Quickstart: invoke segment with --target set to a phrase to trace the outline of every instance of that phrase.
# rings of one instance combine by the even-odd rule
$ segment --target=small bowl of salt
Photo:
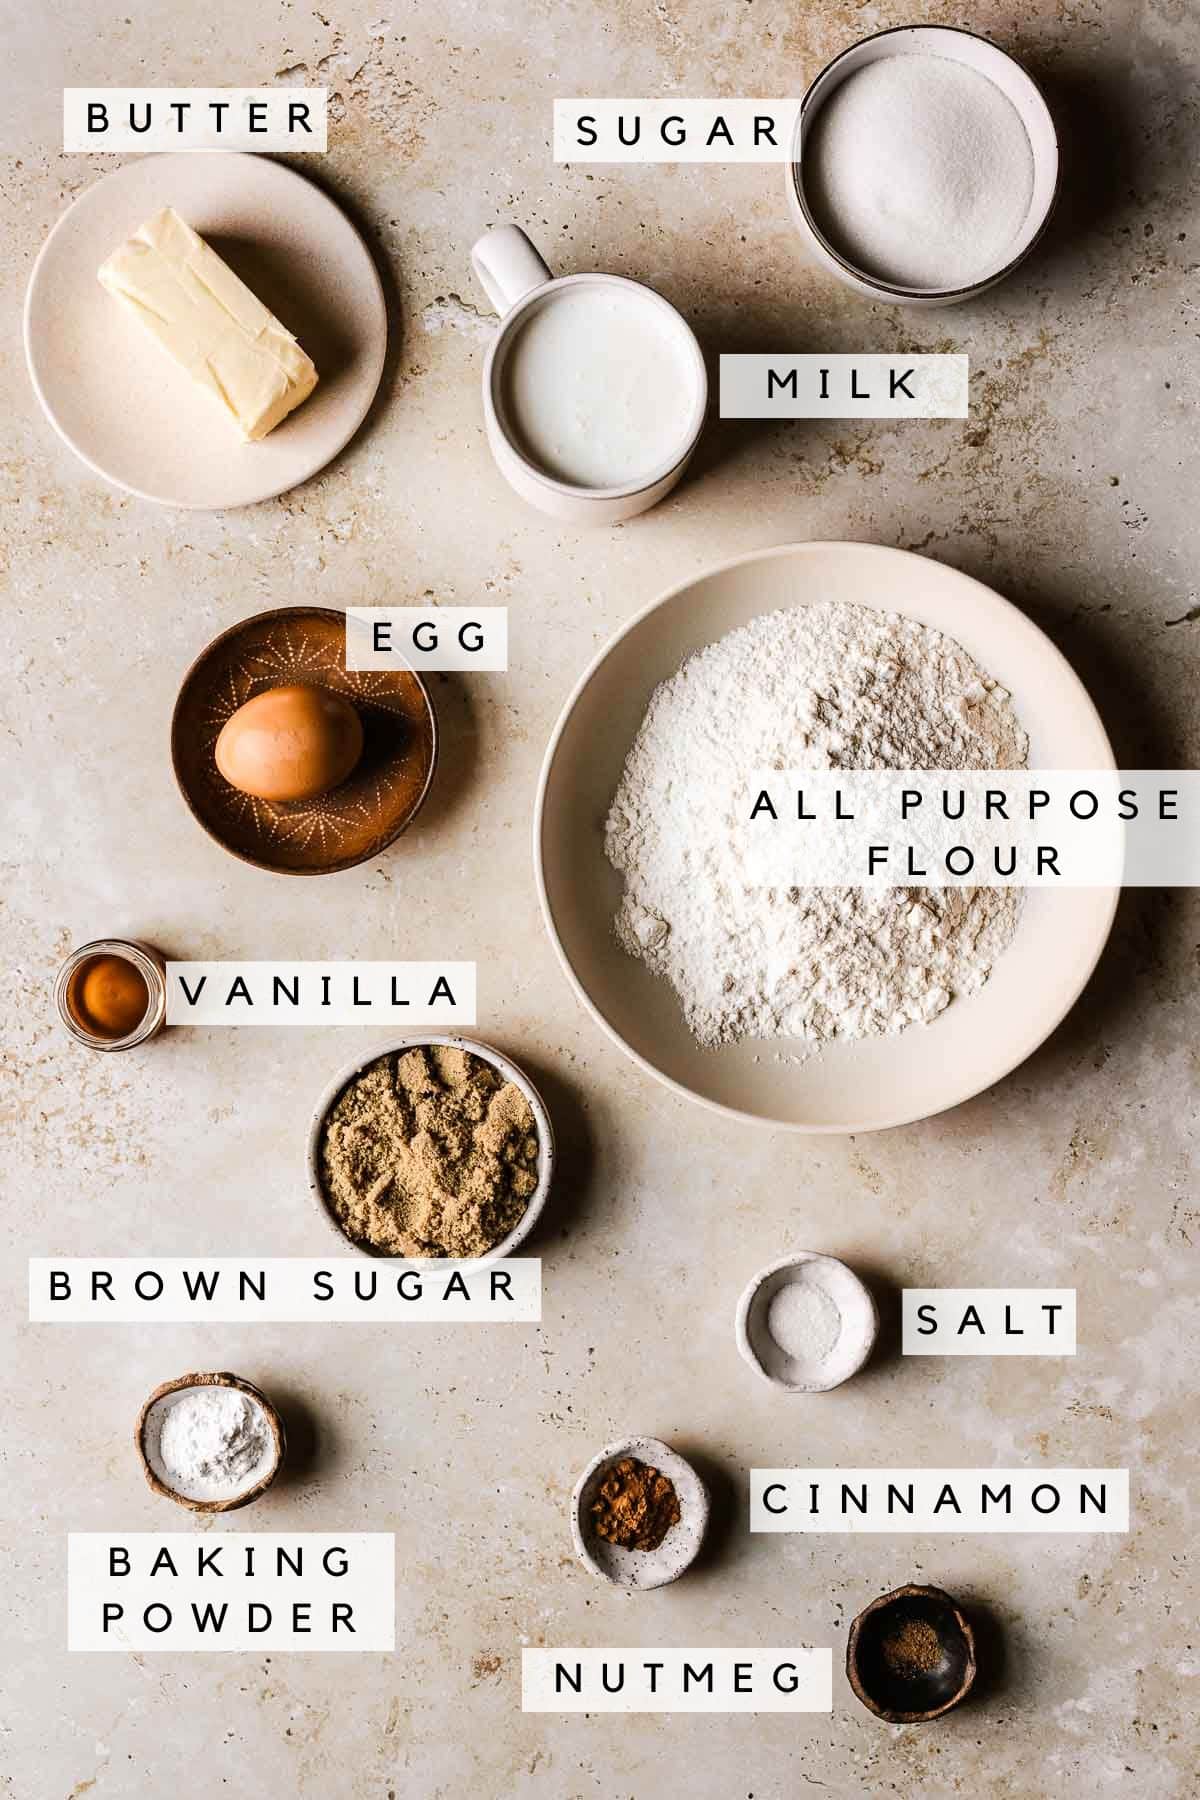
[[[800,1251],[769,1265],[754,1277],[742,1295],[737,1312],[736,1332],[739,1351],[752,1368],[771,1384],[788,1392],[824,1392],[835,1388],[856,1373],[868,1359],[878,1332],[878,1313],[870,1291],[848,1266],[832,1256]]]
[[[250,1382],[226,1372],[188,1374],[155,1388],[142,1407],[135,1431],[135,1441],[148,1483],[154,1491],[197,1513],[221,1513],[245,1506],[260,1497],[273,1482],[284,1461],[286,1442],[282,1418],[267,1397]]]

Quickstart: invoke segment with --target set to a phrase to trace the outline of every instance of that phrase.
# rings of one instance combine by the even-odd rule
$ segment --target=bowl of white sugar
[[[736,1322],[737,1343],[742,1356],[767,1382],[788,1392],[825,1392],[845,1382],[867,1362],[878,1333],[878,1312],[869,1290],[848,1266],[832,1256],[799,1251],[767,1266],[752,1279],[740,1299]]]
[[[945,27],[901,27],[879,33],[850,46],[822,70],[805,95],[798,118],[787,180],[792,211],[812,255],[833,274],[867,297],[912,305],[945,305],[969,299],[1004,278],[1029,254],[1047,226],[1059,184],[1059,152],[1054,124],[1041,90],[1020,64],[991,42],[965,30]]]
[[[190,1373],[157,1387],[143,1405],[135,1428],[135,1441],[148,1483],[154,1491],[197,1513],[218,1513],[237,1509],[259,1498],[273,1482],[284,1461],[286,1442],[282,1418],[270,1400],[255,1385],[229,1372]]]

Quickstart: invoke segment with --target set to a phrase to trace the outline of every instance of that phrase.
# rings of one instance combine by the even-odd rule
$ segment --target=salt
[[[800,1277],[783,1283],[770,1300],[765,1319],[767,1332],[785,1354],[810,1368],[823,1363],[833,1352],[842,1328],[841,1314],[832,1297],[816,1282]]]
[[[921,53],[887,55],[851,73],[821,105],[803,141],[804,192],[814,222],[829,244],[864,274],[893,285],[914,289],[955,289],[998,273],[1005,265],[1030,208],[1034,182],[1034,154],[1020,113],[996,83],[970,65],[950,58]]]

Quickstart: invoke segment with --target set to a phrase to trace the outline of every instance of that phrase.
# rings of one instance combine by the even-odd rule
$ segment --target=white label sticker
[[[562,98],[554,100],[553,119],[554,161],[561,163],[777,163],[789,161],[800,104],[798,99],[709,98]]]
[[[406,668],[454,671],[505,672],[508,666],[508,616],[506,608],[437,607],[399,608],[347,608],[346,669],[354,672]]]
[[[757,1532],[791,1532],[809,1534],[894,1533],[1054,1533],[1127,1532],[1129,1523],[1129,1480],[1125,1469],[1018,1468],[1014,1469],[752,1469],[750,1475],[750,1530]]]
[[[420,1026],[470,1026],[476,1023],[476,964],[461,962],[167,962],[167,1024],[175,1026],[385,1025]]]
[[[525,1649],[522,1653],[522,1710],[528,1712],[830,1713],[832,1709],[832,1651],[828,1648],[748,1649],[743,1648],[630,1648]]]
[[[1200,771],[1083,769],[892,770],[762,769],[704,797],[708,829],[724,831],[738,849],[748,886],[958,886],[1023,887],[1200,886]]]
[[[401,1323],[536,1323],[541,1318],[541,1263],[535,1258],[474,1262],[372,1258],[200,1258],[31,1258],[29,1262],[29,1319],[35,1323],[293,1323],[315,1321]]]
[[[70,1651],[149,1652],[309,1651],[390,1652],[395,1648],[394,1536],[389,1533],[101,1533],[68,1534],[68,1647]]]
[[[1072,1356],[1076,1354],[1076,1297],[1074,1289],[947,1288],[943,1289],[905,1289],[902,1296],[902,1352],[911,1356]]]
[[[178,88],[72,87],[63,90],[63,148],[65,152],[200,152],[207,151],[324,152],[327,148],[327,90],[323,88],[268,87]]]
[[[904,356],[870,353],[753,354],[740,353],[720,355],[720,418],[727,419],[848,418],[966,418],[968,414],[968,356],[957,353],[916,354]]]

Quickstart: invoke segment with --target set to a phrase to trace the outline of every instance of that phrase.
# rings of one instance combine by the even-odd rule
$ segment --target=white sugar
[[[1034,185],[1034,154],[1020,113],[994,81],[963,62],[927,54],[893,54],[868,64],[846,78],[820,107],[803,141],[803,186],[815,224],[832,247],[862,273],[907,289],[948,289],[969,285],[1004,268],[1029,210]]]

